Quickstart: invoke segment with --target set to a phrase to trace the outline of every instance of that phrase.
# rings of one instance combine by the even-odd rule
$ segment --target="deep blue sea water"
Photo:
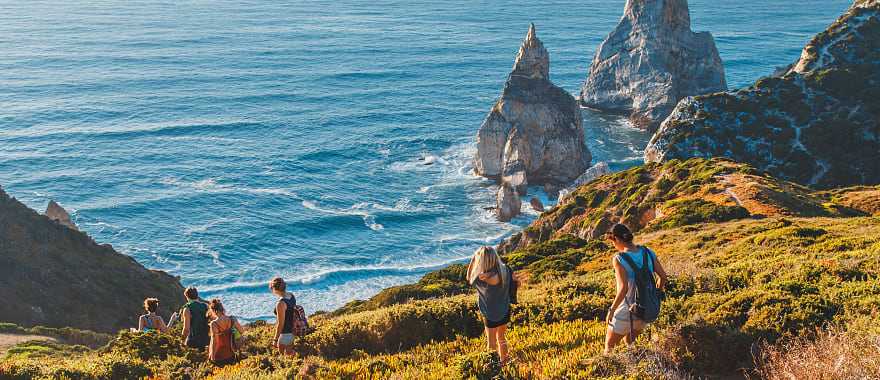
[[[497,223],[484,208],[493,203],[492,183],[470,175],[475,132],[501,89],[530,21],[551,53],[551,77],[558,84],[576,94],[595,50],[621,16],[624,0],[513,2],[491,1],[345,1],[215,2],[200,1],[0,2],[0,187],[41,212],[51,198],[66,206],[81,229],[147,266],[180,275],[185,285],[197,285],[210,297],[221,296],[233,313],[250,318],[268,317],[273,300],[266,290],[267,279],[279,274],[294,282],[293,290],[309,311],[335,308],[349,300],[367,297],[388,286],[417,280],[424,272],[467,257],[480,244],[495,243],[534,218],[528,214],[510,223]],[[809,37],[828,26],[851,2],[843,0],[743,0],[691,0],[693,29],[713,31],[732,88],[743,86],[795,60]],[[587,141],[597,160],[609,161],[618,169],[638,163],[648,135],[633,129],[620,117],[584,111]]]

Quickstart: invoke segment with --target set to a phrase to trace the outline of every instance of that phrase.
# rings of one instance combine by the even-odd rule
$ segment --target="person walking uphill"
[[[511,296],[510,287],[513,281],[511,270],[503,263],[500,257],[493,248],[483,246],[476,251],[467,269],[467,277],[468,283],[476,287],[478,294],[478,306],[484,320],[485,329],[488,341],[488,349],[498,352],[502,365],[507,363],[509,350],[506,335],[507,325],[510,321],[511,307]]]
[[[209,345],[209,335],[207,314],[208,310],[208,305],[200,300],[197,289],[193,287],[187,287],[184,292],[187,302],[183,307],[181,315],[183,326],[183,335],[185,340],[184,344],[188,347],[203,350]]]
[[[634,237],[630,229],[624,224],[615,224],[606,235],[607,239],[612,242],[618,252],[611,260],[616,280],[616,296],[607,314],[606,321],[608,325],[605,343],[605,353],[609,352],[625,338],[628,344],[633,343],[646,326],[658,317],[662,292],[667,282],[667,276],[663,267],[653,251],[643,246],[638,246],[633,243]],[[655,284],[655,273],[659,279]]]

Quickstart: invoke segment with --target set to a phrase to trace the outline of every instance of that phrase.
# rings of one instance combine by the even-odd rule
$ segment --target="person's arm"
[[[189,336],[190,330],[191,319],[190,312],[189,308],[185,308],[183,311],[182,316],[183,327],[182,332],[183,337],[186,338]]]
[[[144,316],[140,316],[139,318],[137,331],[143,331],[145,327],[146,322]]]
[[[277,345],[278,339],[282,333],[287,305],[284,301],[279,300],[276,306],[276,326],[274,338],[273,342]]]
[[[657,288],[661,290],[665,290],[665,288],[668,282],[668,277],[666,272],[656,255],[657,254],[653,254],[653,264],[655,273],[659,276],[659,280],[657,284]]]
[[[239,333],[243,333],[245,330],[241,324],[239,322],[238,318],[232,318],[233,322],[234,322],[234,326]]]
[[[617,259],[611,258],[615,273],[617,294],[606,317],[606,321],[609,325],[612,321],[614,313],[624,300],[628,291],[627,273]]]
[[[485,282],[489,285],[494,286],[498,285],[500,282],[500,276],[496,273],[484,273],[479,275],[479,279]]]
[[[157,316],[158,322],[158,330],[163,333],[167,331],[167,326],[164,321],[164,320],[161,316]]]

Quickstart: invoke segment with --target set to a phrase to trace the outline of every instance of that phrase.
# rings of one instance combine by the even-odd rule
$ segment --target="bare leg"
[[[607,355],[615,346],[617,346],[625,336],[618,334],[614,333],[612,327],[608,326],[606,334],[605,347],[604,351]]]
[[[497,328],[490,328],[486,327],[485,331],[488,339],[488,349],[491,351],[495,351],[497,350],[496,329]]]
[[[498,353],[502,364],[506,364],[508,360],[508,351],[509,353],[508,343],[506,339],[506,332],[507,326],[503,325],[495,329],[497,338],[498,348]]]

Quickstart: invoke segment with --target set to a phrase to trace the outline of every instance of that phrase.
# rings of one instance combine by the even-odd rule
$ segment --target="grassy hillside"
[[[880,352],[863,347],[878,342],[880,295],[880,217],[834,202],[848,192],[820,193],[775,180],[730,162],[699,160],[639,168],[608,176],[583,187],[561,205],[543,215],[532,227],[565,219],[551,234],[505,254],[507,261],[529,278],[513,311],[510,339],[513,364],[497,369],[492,355],[485,352],[474,294],[463,284],[460,265],[432,273],[416,284],[388,289],[370,300],[352,303],[340,310],[313,318],[316,331],[298,343],[298,357],[278,358],[271,353],[271,328],[258,322],[247,333],[246,359],[236,365],[217,370],[204,362],[204,355],[179,348],[177,336],[123,333],[103,349],[63,353],[21,350],[0,359],[0,379],[65,376],[82,379],[145,376],[203,379],[311,378],[490,379],[682,378],[750,373],[768,378],[791,378],[792,374],[818,373],[809,368],[825,363],[825,378],[880,377]],[[605,199],[621,199],[637,209],[648,201],[658,209],[684,199],[705,200],[706,210],[729,201],[746,210],[732,218],[683,218],[684,222],[666,223],[669,211],[644,225],[636,240],[654,249],[672,276],[661,319],[644,334],[634,349],[622,349],[609,356],[600,354],[604,336],[603,318],[613,296],[612,249],[600,240],[585,240],[574,231],[560,232],[577,215],[590,215],[599,208],[616,210],[617,201],[599,202],[560,218],[581,197],[625,178],[639,178],[630,186],[606,187]],[[659,177],[685,169],[690,173],[677,178],[674,185],[697,191],[677,191],[649,197]],[[784,198],[753,196],[741,189],[779,189]],[[726,196],[731,188],[739,201],[711,197],[714,185]],[[647,187],[644,198],[620,195]],[[825,352],[813,362],[802,359],[807,352]],[[847,367],[834,366],[841,359]]]
[[[27,326],[72,327],[112,333],[123,328],[136,327],[138,315],[143,314],[142,301],[148,297],[160,297],[160,311],[167,316],[182,303],[182,288],[178,279],[163,272],[146,269],[130,257],[117,252],[108,244],[98,244],[84,233],[64,226],[30,209],[0,189],[0,300],[0,321]]]

